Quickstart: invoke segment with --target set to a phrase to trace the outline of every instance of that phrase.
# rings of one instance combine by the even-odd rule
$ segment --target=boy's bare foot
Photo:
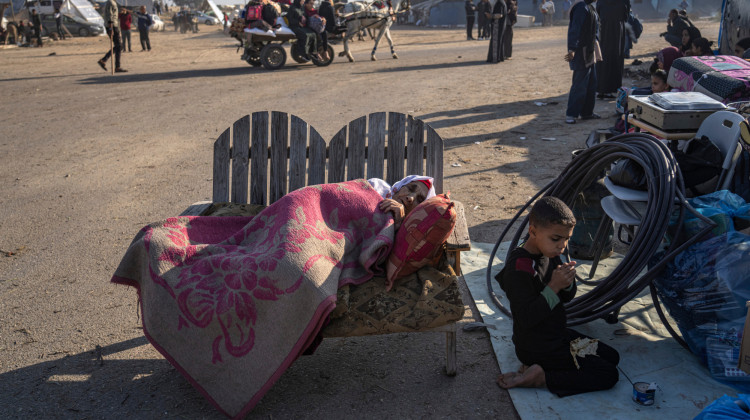
[[[546,385],[545,374],[541,366],[535,364],[526,368],[522,366],[523,372],[513,372],[499,375],[497,382],[500,387],[507,389],[518,387],[542,387]]]
[[[528,368],[529,366],[522,364],[518,371],[518,373],[519,373],[523,374]]]

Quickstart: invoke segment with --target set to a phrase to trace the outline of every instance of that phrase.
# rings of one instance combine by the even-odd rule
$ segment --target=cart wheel
[[[296,41],[291,44],[290,50],[291,56],[295,62],[300,63],[305,63],[309,61],[305,59],[299,54],[298,50]]]
[[[248,57],[246,61],[251,65],[254,67],[258,67],[262,65],[262,63],[260,57],[256,56],[250,56],[252,57]]]
[[[275,70],[283,67],[286,61],[286,52],[283,47],[278,45],[268,44],[261,49],[260,59],[262,64],[266,69],[271,70]]]
[[[313,63],[317,66],[321,66],[322,67],[330,65],[334,59],[334,52],[333,48],[329,45],[327,47],[328,56],[328,60],[317,60],[314,58],[312,59]],[[322,48],[319,50],[322,51]]]

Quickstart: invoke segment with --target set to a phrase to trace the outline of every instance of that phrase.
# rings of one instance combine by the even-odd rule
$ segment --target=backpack
[[[723,158],[722,154],[716,145],[713,144],[708,137],[704,136],[690,141],[685,152],[678,150],[672,150],[684,179],[685,186],[688,196],[697,196],[707,194],[715,191],[722,170]]]
[[[643,31],[643,26],[639,19],[630,11],[627,21],[631,26],[637,39],[640,38],[641,35]]]

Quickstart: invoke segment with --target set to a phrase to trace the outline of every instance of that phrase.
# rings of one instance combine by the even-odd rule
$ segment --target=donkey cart
[[[303,54],[298,50],[299,46],[295,35],[289,28],[284,25],[275,31],[265,31],[257,29],[244,29],[243,37],[241,46],[244,48],[242,59],[254,67],[262,66],[269,70],[275,70],[283,67],[286,62],[287,54],[283,45],[288,42],[291,46],[290,51],[292,59],[298,63],[304,63],[309,62],[303,56]],[[328,60],[311,59],[312,63],[318,66],[327,66],[334,60],[334,52],[332,47],[328,44]],[[323,53],[323,48],[319,46],[319,53]]]

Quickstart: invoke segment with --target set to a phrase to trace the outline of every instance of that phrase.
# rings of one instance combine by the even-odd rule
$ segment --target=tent
[[[734,54],[733,49],[738,40],[745,38],[750,37],[750,0],[724,0],[721,8],[722,14],[719,36],[719,50],[721,54],[730,55]]]
[[[85,0],[38,0],[34,1],[18,0],[14,0],[6,1],[0,0],[0,2],[11,4],[5,11],[5,17],[28,20],[28,9],[34,8],[41,14],[53,14],[56,8],[60,8],[61,12],[67,15],[79,17],[89,22],[104,26],[104,21],[101,15],[97,12],[89,1]]]
[[[223,12],[221,11],[213,0],[204,0],[203,4],[201,5],[200,10],[205,10],[203,11],[211,10],[220,21],[223,22]]]
[[[413,5],[411,9],[419,25],[430,26],[454,26],[466,24],[466,16],[463,0],[428,0],[417,4]]]
[[[153,9],[154,0],[117,0],[118,5],[125,7],[129,9],[136,10],[142,6],[146,6],[147,13],[153,13],[154,7]]]

